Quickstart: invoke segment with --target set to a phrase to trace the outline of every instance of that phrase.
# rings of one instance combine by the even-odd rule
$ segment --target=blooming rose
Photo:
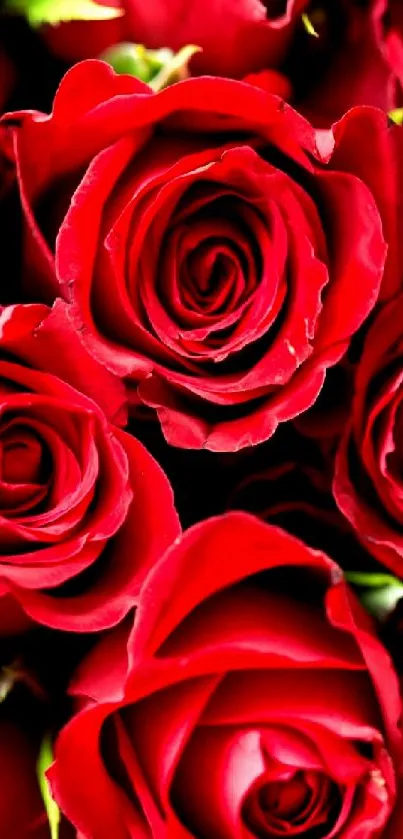
[[[372,554],[399,576],[403,576],[403,538],[401,529],[403,512],[403,478],[402,463],[403,429],[403,340],[401,324],[403,297],[400,295],[382,309],[368,334],[363,353],[357,370],[355,399],[351,418],[341,442],[336,463],[334,494],[338,506],[356,530],[359,538]]]
[[[72,690],[80,699],[79,711],[62,732],[56,745],[56,761],[50,776],[54,795],[67,815],[87,839],[113,839],[244,837],[302,836],[365,839],[381,835],[395,802],[395,773],[401,754],[401,737],[397,727],[401,707],[394,670],[367,617],[349,591],[336,564],[325,555],[312,550],[292,536],[249,515],[233,513],[193,526],[166,554],[146,581],[127,648],[121,629],[99,645],[83,665]]]
[[[328,369],[340,359],[377,299],[385,254],[379,215],[369,190],[354,176],[325,165],[316,144],[322,138],[324,154],[331,157],[334,140],[330,133],[318,138],[308,123],[276,97],[245,83],[215,78],[189,79],[154,95],[130,77],[118,77],[102,62],[85,62],[73,68],[62,81],[51,117],[33,113],[19,115],[20,125],[14,129],[16,158],[26,225],[25,276],[28,292],[50,297],[61,290],[71,304],[71,319],[91,354],[130,386],[132,400],[156,408],[167,441],[182,447],[232,451],[268,439],[280,423],[302,413],[316,400]],[[345,145],[342,127],[339,154],[353,166],[358,151]],[[354,114],[347,139],[354,134]]]
[[[0,562],[1,632],[15,631],[18,626],[16,609],[39,622],[56,628],[80,631],[98,630],[117,623],[135,603],[140,583],[148,569],[177,535],[179,527],[168,480],[155,461],[136,439],[110,424],[98,404],[62,379],[78,383],[89,378],[91,394],[100,389],[114,417],[121,396],[113,379],[87,356],[64,318],[64,305],[59,303],[49,315],[46,306],[21,306],[5,308],[0,318]],[[56,367],[63,379],[56,376]]]

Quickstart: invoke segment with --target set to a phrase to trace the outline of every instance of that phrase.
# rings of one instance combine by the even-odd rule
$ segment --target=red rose
[[[402,463],[403,429],[403,340],[401,322],[403,299],[401,294],[382,309],[369,332],[356,375],[355,396],[351,418],[341,442],[336,463],[334,493],[338,506],[356,530],[359,538],[370,552],[399,576],[403,576],[403,539],[401,530],[403,511],[403,474]]]
[[[211,0],[207,4],[201,0],[172,0],[168,3],[162,3],[155,0],[145,3],[140,0],[102,0],[104,5],[119,6],[125,11],[123,17],[108,21],[74,22],[55,27],[45,27],[43,34],[50,48],[58,55],[72,61],[99,56],[108,45],[125,40],[144,44],[149,48],[169,47],[176,51],[188,44],[196,44],[202,48],[202,53],[192,60],[192,71],[205,73],[241,77],[246,73],[277,66],[284,56],[301,13],[308,4],[308,0],[285,0],[279,3],[275,0],[239,0],[235,3],[230,0]]]
[[[168,442],[183,447],[233,451],[269,438],[279,424],[301,413],[314,403],[329,368],[343,356],[352,337],[373,307],[378,294],[385,252],[378,213],[368,189],[355,177],[325,165],[316,146],[319,139],[309,124],[279,99],[242,82],[213,78],[189,79],[153,96],[129,77],[117,77],[100,61],[78,64],[62,81],[51,116],[20,114],[21,125],[15,129],[15,149],[26,224],[25,261],[28,292],[50,296],[60,290],[71,303],[71,317],[84,343],[95,358],[130,385],[132,401],[155,407]],[[330,132],[323,137],[324,154],[331,157],[333,138]],[[342,137],[344,158],[349,159],[347,141]],[[355,144],[349,154],[354,160],[357,153]]]
[[[56,745],[56,762],[51,772],[52,791],[69,818],[88,839],[179,838],[307,836],[369,839],[381,835],[395,803],[395,769],[401,756],[401,738],[397,725],[401,710],[396,677],[386,653],[374,635],[370,622],[348,589],[335,562],[281,530],[242,513],[207,520],[185,532],[146,580],[127,649],[121,629],[100,644],[83,666],[72,690],[80,697],[80,711],[63,730]]]
[[[64,316],[64,304],[57,304],[49,316],[45,306],[21,306],[5,308],[0,319],[0,382],[1,404],[0,435],[0,594],[2,599],[1,632],[14,631],[18,625],[17,607],[36,621],[56,628],[77,631],[99,630],[117,623],[134,605],[142,577],[180,531],[167,478],[154,460],[136,439],[110,424],[99,405],[54,374],[57,368],[63,378],[77,383],[88,377],[93,396],[95,389],[103,390],[103,397],[114,417],[121,395],[114,380],[85,354]]]

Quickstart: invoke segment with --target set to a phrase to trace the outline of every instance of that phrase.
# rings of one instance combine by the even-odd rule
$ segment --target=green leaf
[[[403,108],[398,108],[393,110],[388,113],[389,118],[399,126],[403,125]]]
[[[314,27],[314,26],[310,17],[305,13],[304,12],[301,16],[302,21],[305,28],[308,34],[313,37],[318,38],[319,34]]]
[[[55,25],[64,22],[75,20],[109,20],[123,15],[123,9],[101,5],[93,0],[5,0],[5,10],[10,13],[24,16],[34,29],[44,24]]]
[[[403,585],[399,580],[391,575],[382,573],[362,572],[356,572],[352,571],[345,573],[345,577],[350,584],[366,588],[381,588],[390,586],[394,587]]]
[[[58,806],[52,797],[49,784],[45,773],[53,761],[53,756],[52,743],[50,735],[46,735],[42,741],[37,764],[37,775],[41,793],[48,819],[51,837],[51,839],[58,839],[59,835],[60,817],[60,811]]]

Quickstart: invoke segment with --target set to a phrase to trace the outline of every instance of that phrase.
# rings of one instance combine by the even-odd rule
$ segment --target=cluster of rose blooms
[[[77,20],[36,29],[12,14],[0,17],[0,303],[0,839],[403,839],[403,52],[403,0],[124,0],[123,7],[106,20]],[[192,47],[181,80],[156,86],[97,57],[120,41],[141,44],[143,51]]]

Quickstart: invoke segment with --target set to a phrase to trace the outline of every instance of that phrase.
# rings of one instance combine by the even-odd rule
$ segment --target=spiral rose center
[[[45,463],[45,456],[41,441],[27,428],[17,426],[5,432],[1,437],[1,477],[3,482],[10,484],[44,484],[47,479]]]
[[[199,310],[223,308],[230,305],[231,298],[236,292],[236,285],[240,278],[240,269],[235,256],[224,244],[215,246],[211,243],[203,243],[189,256],[187,264],[188,279],[193,293],[193,306]]]
[[[38,511],[48,494],[52,469],[51,456],[46,445],[35,431],[21,422],[11,420],[5,424],[0,433],[0,509],[7,517],[24,516]]]
[[[293,836],[306,835],[307,830],[316,839],[323,839],[330,835],[340,811],[341,798],[336,784],[319,772],[313,771],[290,770],[283,773],[281,780],[276,781],[268,780],[264,775],[250,790],[244,802],[243,817],[246,825],[253,834],[260,839],[284,835]]]

